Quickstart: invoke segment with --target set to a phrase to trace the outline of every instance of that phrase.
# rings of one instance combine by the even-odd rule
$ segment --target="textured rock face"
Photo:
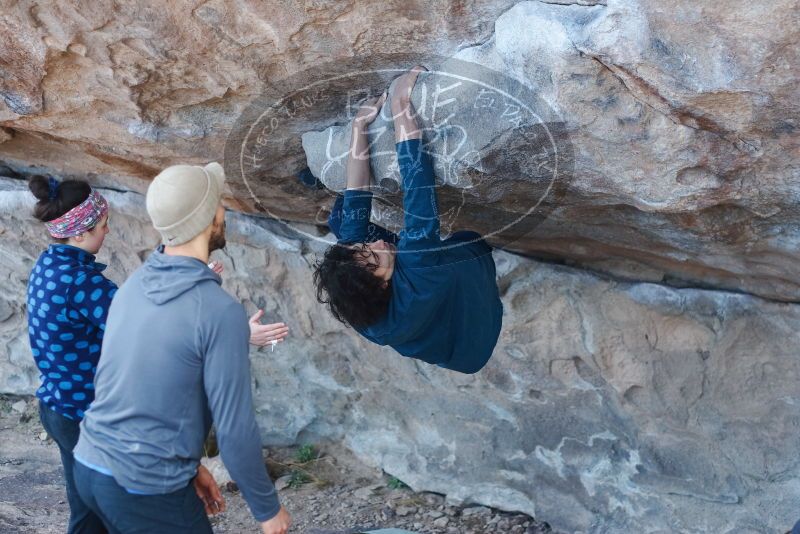
[[[205,2],[54,2],[37,4],[0,0],[0,157],[16,168],[43,166],[59,173],[88,175],[97,183],[141,191],[156,172],[169,163],[220,159],[227,134],[249,102],[257,95],[286,89],[279,80],[331,62],[333,71],[344,69],[347,58],[368,57],[375,63],[357,61],[362,68],[382,67],[381,54],[409,53],[408,62],[449,55],[482,64],[525,84],[563,120],[575,151],[573,176],[568,191],[541,204],[549,219],[540,225],[540,215],[493,241],[516,251],[574,262],[631,279],[728,288],[781,300],[797,300],[797,136],[798,96],[797,69],[798,11],[794,0],[777,0],[768,6],[737,0],[722,7],[681,0],[666,9],[657,0],[520,2],[493,0],[373,3],[362,1],[336,3],[217,0]],[[296,122],[271,135],[274,148],[255,180],[254,194],[274,216],[314,223],[330,201],[326,195],[305,193],[290,177],[306,164],[299,136],[347,121],[343,104],[303,111]],[[513,160],[525,152],[519,145],[496,143],[486,145],[486,188],[464,198],[453,184],[442,189],[443,198],[466,202],[458,223],[480,229],[501,214],[518,213],[515,201],[524,187],[514,185]],[[234,186],[229,205],[245,211],[259,210],[248,189]],[[308,159],[319,158],[321,148],[311,146]],[[341,98],[351,87],[339,86],[333,92]],[[467,123],[473,137],[484,125]]]
[[[799,362],[796,356],[800,318],[799,307],[721,291],[677,289],[655,284],[614,282],[577,269],[548,265],[497,251],[496,258],[505,311],[504,330],[492,361],[480,374],[466,376],[401,358],[390,350],[372,345],[338,324],[313,300],[310,265],[325,244],[291,237],[275,221],[228,213],[229,247],[219,258],[225,263],[225,287],[240,298],[250,311],[263,306],[269,320],[285,320],[292,329],[291,339],[272,353],[267,349],[252,352],[255,399],[265,444],[340,440],[363,458],[418,488],[447,494],[450,499],[528,512],[566,532],[776,532],[794,522],[800,499]],[[9,216],[0,235],[0,256],[5,273],[0,292],[0,392],[31,393],[38,379],[27,344],[23,295],[29,269],[46,243],[41,227],[27,215],[31,201],[19,180],[0,180],[0,206]],[[157,242],[137,194],[106,192],[112,204],[112,230],[99,259],[110,262],[109,276],[121,283]]]
[[[564,191],[553,191],[533,216],[549,215],[541,225],[539,218],[491,236],[494,242],[512,250],[564,258],[635,279],[679,279],[685,284],[708,284],[786,300],[798,299],[796,179],[798,174],[797,93],[797,48],[784,46],[798,37],[796,3],[780,3],[763,14],[746,3],[717,12],[688,6],[662,11],[654,1],[585,6],[522,2],[497,19],[492,41],[459,51],[457,58],[473,61],[527,83],[539,105],[568,137],[575,156],[558,178]],[[413,98],[436,160],[445,210],[460,208],[455,228],[469,228],[492,234],[497,225],[495,214],[520,215],[539,198],[537,179],[525,175],[537,166],[532,156],[542,148],[536,141],[513,143],[524,123],[509,121],[510,103],[500,93],[513,83],[497,75],[482,76],[495,90],[481,100],[469,84],[454,88],[451,73],[470,70],[445,64],[422,76]],[[312,170],[335,190],[343,185],[342,153],[348,148],[349,128],[345,125],[302,136]],[[374,169],[378,179],[397,179],[390,143],[377,140]],[[462,127],[480,158],[464,151],[457,166],[451,166],[453,137],[442,134]],[[448,119],[431,117],[431,97],[444,87],[442,94]],[[384,204],[376,215],[386,221],[387,208]],[[392,124],[379,118],[377,131]],[[498,99],[488,116],[489,98]]]
[[[254,2],[246,0],[112,2],[108,0],[34,3],[0,0],[0,126],[13,130],[14,137],[0,147],[0,156],[21,165],[38,164],[60,173],[97,174],[97,180],[139,190],[162,168],[171,163],[221,158],[229,128],[248,102],[286,76],[334,59],[360,55],[406,51],[452,53],[462,44],[482,41],[491,34],[493,21],[514,1],[479,0],[427,2],[401,0],[382,2],[379,8],[371,1],[329,2],[306,0]],[[273,195],[273,201],[284,213],[303,218],[315,213],[313,201],[298,200],[295,195]],[[298,138],[292,153],[270,170],[272,179],[282,178],[304,166]]]

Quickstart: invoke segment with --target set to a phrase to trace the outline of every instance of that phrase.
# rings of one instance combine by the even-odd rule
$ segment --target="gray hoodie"
[[[257,521],[266,521],[278,513],[280,504],[263,462],[260,434],[256,423],[252,400],[248,339],[249,327],[244,308],[220,287],[221,279],[201,261],[190,257],[165,255],[160,250],[154,252],[117,292],[111,306],[95,381],[96,396],[81,424],[80,439],[74,451],[76,458],[87,465],[111,474],[120,485],[129,490],[151,494],[169,493],[185,487],[195,475],[203,450],[203,445],[213,419],[223,461],[240,489]]]

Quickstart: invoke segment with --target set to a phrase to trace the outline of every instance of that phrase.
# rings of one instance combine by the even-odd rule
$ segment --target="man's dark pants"
[[[98,472],[76,461],[75,466],[75,480],[78,492],[82,500],[104,521],[111,534],[209,534],[213,532],[202,502],[197,495],[193,484],[189,483],[186,487],[172,493],[155,495],[143,495],[131,494],[118,484],[113,477]]]
[[[74,462],[72,451],[77,443],[79,436],[79,421],[68,419],[49,408],[40,401],[40,418],[43,426],[48,435],[55,441],[59,448],[66,482],[66,490],[67,498],[70,509],[70,518],[67,533],[72,534],[103,534],[107,532],[100,518],[85,505],[79,497],[74,483]]]

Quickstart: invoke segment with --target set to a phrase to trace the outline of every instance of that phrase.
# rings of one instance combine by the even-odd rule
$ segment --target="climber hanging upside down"
[[[503,311],[495,278],[495,267],[490,247],[475,232],[458,232],[442,241],[433,169],[430,157],[424,151],[422,135],[410,97],[418,75],[425,68],[417,66],[397,79],[391,91],[390,106],[394,121],[396,148],[403,189],[404,228],[398,235],[370,222],[372,195],[369,189],[371,177],[367,128],[382,108],[387,95],[364,102],[354,120],[346,173],[346,190],[337,199],[328,222],[339,242],[327,250],[314,275],[318,300],[327,304],[335,317],[374,343],[391,346],[402,355],[452,370],[470,374],[479,371],[490,358],[500,333]]]

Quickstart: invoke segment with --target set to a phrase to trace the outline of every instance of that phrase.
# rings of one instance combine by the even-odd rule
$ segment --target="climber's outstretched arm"
[[[329,229],[336,236],[338,243],[370,243],[381,239],[396,246],[400,237],[384,228],[371,222],[366,225],[366,231],[358,221],[360,214],[368,218],[371,211],[371,193],[351,190],[337,195],[328,220]],[[344,233],[342,229],[345,215],[351,223],[344,226]],[[347,197],[347,207],[345,207],[345,197]]]
[[[396,79],[392,87],[391,108],[394,123],[395,137],[397,143],[411,139],[421,139],[422,133],[418,125],[416,118],[416,113],[411,102],[411,95],[419,73],[427,70],[423,67],[417,66]]]
[[[371,179],[369,140],[367,131],[368,127],[375,119],[388,96],[384,93],[379,97],[367,100],[362,104],[353,121],[351,132],[351,139],[346,168],[346,190],[369,190]]]
[[[389,239],[390,233],[384,229],[370,223],[372,195],[370,191],[371,176],[369,138],[367,128],[375,118],[386,100],[387,95],[385,93],[379,97],[368,100],[362,104],[353,122],[351,140],[346,169],[346,188],[342,196],[338,197],[329,219],[329,226],[341,243],[361,243],[374,241],[378,239]]]
[[[419,73],[425,71],[424,67],[415,67],[397,79],[392,89],[391,106],[394,122],[397,155],[403,187],[404,229],[401,233],[400,248],[412,248],[416,245],[440,242],[440,228],[438,206],[433,168],[429,155],[425,152],[422,140],[422,132],[418,124],[415,110],[411,101],[411,93]]]

